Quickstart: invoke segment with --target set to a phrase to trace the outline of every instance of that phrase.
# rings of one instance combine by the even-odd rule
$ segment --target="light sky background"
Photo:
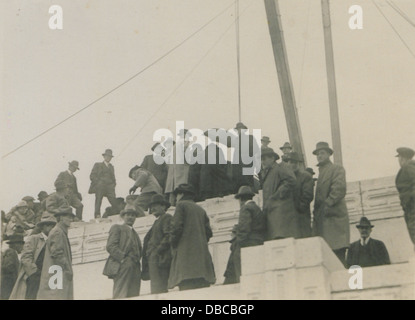
[[[234,0],[54,0],[2,1],[1,44],[1,156],[5,154],[94,101],[163,55],[231,4]],[[233,5],[212,23],[164,59],[110,95],[61,125],[0,161],[2,186],[0,208],[7,211],[25,195],[36,196],[41,189],[53,193],[53,184],[59,172],[67,169],[68,161],[79,160],[81,170],[77,172],[78,186],[84,198],[84,219],[93,219],[94,195],[88,195],[89,175],[94,162],[102,161],[102,154],[107,147],[113,150],[118,196],[125,197],[133,183],[128,177],[128,170],[151,152],[153,132],[160,128],[175,129],[176,120],[184,120],[186,128],[208,129],[214,127],[233,128],[238,118],[235,28],[229,27],[236,17]],[[395,175],[399,167],[394,154],[398,146],[415,147],[415,59],[374,5],[372,0],[331,0],[331,14],[344,166],[348,181],[353,181]],[[320,0],[279,0],[289,62],[308,165],[316,169],[313,153],[317,141],[331,141]],[[240,21],[242,121],[250,128],[260,129],[272,140],[271,145],[277,152],[288,137],[263,0],[240,0]],[[415,29],[382,0],[376,2],[411,50],[415,53]],[[55,4],[63,7],[63,30],[48,29],[49,7]],[[349,30],[349,6],[357,4],[363,7],[363,30]],[[415,0],[393,0],[411,19],[415,22]],[[212,47],[227,29],[226,33],[213,49]],[[105,199],[101,211],[109,204]],[[140,129],[140,134],[128,145]],[[209,49],[209,54],[198,64]],[[149,120],[161,105],[160,110]]]

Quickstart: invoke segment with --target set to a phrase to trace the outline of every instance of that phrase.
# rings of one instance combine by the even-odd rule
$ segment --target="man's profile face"
[[[319,150],[316,155],[318,163],[320,163],[324,162],[329,159],[330,155],[328,151],[324,150]]]
[[[135,213],[131,212],[128,212],[124,214],[123,217],[122,217],[125,223],[126,224],[130,226],[133,226],[136,219],[136,217]]]
[[[105,161],[109,163],[112,159],[112,156],[108,155],[105,155],[103,156]]]

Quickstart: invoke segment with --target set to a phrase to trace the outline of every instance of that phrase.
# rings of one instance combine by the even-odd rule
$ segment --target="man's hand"
[[[131,194],[129,195],[134,194],[138,187],[137,186],[133,186],[133,187],[129,189],[129,194]]]

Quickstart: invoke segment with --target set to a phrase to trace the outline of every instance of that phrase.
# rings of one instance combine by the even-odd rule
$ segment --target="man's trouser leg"
[[[168,292],[168,288],[167,288],[169,273],[169,268],[160,268],[158,265],[158,256],[153,254],[152,254],[149,259],[149,272],[150,276],[151,294],[163,293]]]
[[[140,207],[143,211],[147,211],[149,209],[149,205],[151,201],[152,196],[156,194],[156,192],[150,192],[146,193],[141,193],[137,198],[134,203],[135,208],[136,206],[137,211],[139,211],[138,207]]]
[[[116,198],[115,191],[112,187],[111,189],[107,190],[105,195],[113,208],[116,208],[118,204]]]
[[[141,278],[140,268],[131,258],[127,258],[125,262],[121,265],[118,273],[114,280],[113,295],[113,299],[121,298],[125,298],[129,297],[138,296],[140,292]]]
[[[70,206],[74,207],[76,211],[76,217],[80,220],[82,220],[83,207],[84,207],[82,203],[76,195],[71,195],[70,200]]]
[[[100,209],[102,204],[102,200],[104,196],[104,192],[100,191],[97,191],[95,195],[95,209],[94,214],[95,218],[99,218],[101,217],[100,213]]]

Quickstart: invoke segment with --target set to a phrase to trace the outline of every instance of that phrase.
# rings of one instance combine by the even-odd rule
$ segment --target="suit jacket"
[[[411,160],[400,169],[396,177],[395,184],[396,182],[396,187],[399,193],[399,196],[401,201],[401,205],[404,211],[410,210],[413,206],[413,202],[415,201],[415,161]]]
[[[76,177],[72,174],[70,174],[67,170],[60,173],[55,181],[62,180],[67,184],[70,194],[74,194],[74,195],[78,196],[78,192],[77,183]]]
[[[329,160],[325,163],[319,165],[319,176],[317,182],[315,195],[314,210],[313,231],[314,235],[323,237],[330,247],[334,250],[348,247],[350,243],[350,230],[348,213],[345,201],[346,189],[346,182],[345,171],[343,167],[334,164]]]
[[[117,274],[120,266],[123,259],[129,257],[140,267],[140,261],[142,253],[142,248],[141,241],[137,233],[132,228],[125,224],[121,225],[116,224],[111,227],[109,232],[109,236],[107,241],[106,250],[110,255],[104,267],[103,274],[110,278],[114,278]]]
[[[60,222],[50,231],[46,244],[45,254],[37,299],[64,300],[73,300],[73,281],[72,258],[71,248],[68,236],[68,228]],[[62,289],[52,289],[49,285],[49,281],[52,275],[48,270],[53,266],[60,266],[62,269]]]
[[[101,191],[107,190],[108,187],[115,190],[116,182],[115,176],[114,167],[111,163],[107,166],[104,162],[98,162],[100,163],[95,163],[91,172],[90,177],[91,182],[89,190],[89,194],[97,193],[98,190]]]
[[[242,247],[260,244],[264,242],[266,233],[266,217],[263,213],[259,206],[253,201],[249,201],[242,206],[240,210],[239,218],[236,233],[236,242]]]
[[[366,267],[382,265],[390,264],[389,254],[383,242],[381,241],[370,238],[367,244],[368,248],[369,255],[368,260],[371,261],[368,265],[360,265],[362,267]],[[347,254],[347,264],[349,269],[353,265],[359,265],[359,255],[360,251],[362,247],[359,240],[351,244]]]
[[[35,263],[40,253],[44,247],[46,242],[42,234],[40,233],[28,237],[24,245],[21,257],[21,264],[20,266],[17,280],[10,297],[10,299],[25,299],[26,293],[26,279],[38,271],[41,272],[37,267]]]
[[[170,214],[166,213],[156,219],[151,229],[151,236],[148,241],[149,241],[146,254],[148,259],[151,255],[157,255],[158,263],[158,267],[165,267],[170,266],[171,259],[170,240],[170,233],[172,217]]]

